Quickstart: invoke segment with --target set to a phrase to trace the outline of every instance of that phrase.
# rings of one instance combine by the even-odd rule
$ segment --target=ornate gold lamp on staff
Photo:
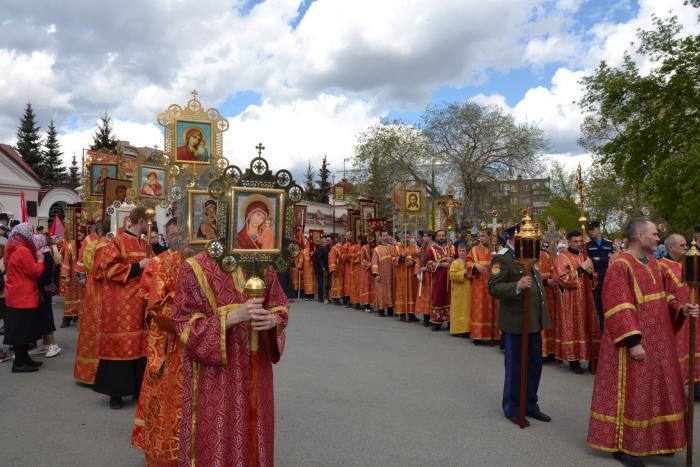
[[[575,184],[579,195],[579,206],[580,216],[578,220],[584,240],[581,251],[584,261],[588,260],[588,256],[586,244],[586,227],[587,219],[585,215],[585,185],[583,181],[581,164],[579,162],[577,169],[577,175]],[[586,291],[584,295],[585,299],[586,310],[590,310],[590,301],[593,297],[587,291],[593,289],[592,283],[588,274],[584,274],[583,277],[584,283],[584,287]],[[596,368],[596,357],[593,353],[593,346],[592,339],[588,339],[589,354],[591,357],[590,368],[592,374],[595,374]],[[588,321],[595,324],[596,320],[590,320]],[[591,336],[596,334],[592,331]]]
[[[687,449],[686,466],[692,466],[694,411],[695,376],[695,351],[696,318],[689,316],[689,348],[688,371],[688,386],[686,424]],[[700,253],[697,248],[697,244],[694,240],[682,261],[683,271],[683,280],[690,289],[690,304],[697,304],[697,292],[700,285]]]
[[[151,237],[153,222],[155,215],[155,211],[152,207],[145,210],[145,216],[147,224],[147,256],[149,258],[153,256],[153,248],[151,242]]]
[[[514,239],[514,254],[515,260],[524,268],[524,275],[530,275],[533,267],[539,260],[541,248],[541,238],[539,233],[534,226],[527,210],[523,210],[523,220],[520,232],[515,234]],[[527,399],[527,372],[529,336],[529,309],[530,289],[523,289],[522,328],[521,370],[520,387],[520,401],[519,424],[520,428],[525,428]]]

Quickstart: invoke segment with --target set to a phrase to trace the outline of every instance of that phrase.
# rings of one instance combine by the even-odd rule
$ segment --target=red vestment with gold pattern
[[[394,306],[394,293],[393,289],[394,285],[393,272],[393,259],[396,255],[396,249],[391,245],[382,245],[375,246],[372,256],[372,266],[371,266],[374,284],[375,294],[375,305],[377,312]]]
[[[346,241],[345,246],[345,257],[343,263],[343,297],[350,297],[351,295],[353,278],[352,275],[352,263],[354,256],[356,252],[355,245],[351,243]]]
[[[250,393],[251,381],[250,322],[239,323],[226,330],[226,315],[248,299],[243,290],[245,281],[239,269],[232,274],[224,272],[215,261],[202,252],[183,263],[178,279],[173,310],[173,317],[181,342],[185,345],[183,389],[183,409],[179,461],[180,465],[234,467],[250,465],[252,447],[250,428]],[[277,327],[258,334],[259,349],[257,353],[257,411],[256,422],[258,466],[272,466],[274,461],[274,409],[272,364],[279,362],[284,346],[288,312],[287,298],[278,281],[276,272],[270,268],[265,277],[266,289],[263,307],[276,314]]]
[[[605,319],[600,356],[595,379],[588,436],[588,446],[603,451],[622,451],[633,456],[645,456],[684,450],[686,443],[684,390],[678,365],[674,336],[674,326],[679,326],[682,321],[679,302],[666,293],[664,281],[658,261],[649,255],[646,265],[629,253],[622,253],[614,258],[607,270],[602,293],[602,300]],[[644,362],[632,360],[625,340],[637,335],[646,353]]]
[[[78,259],[77,242],[74,240],[68,241],[64,239],[60,250],[62,258],[60,273],[60,286],[59,293],[64,299],[64,317],[72,317],[80,315],[80,308],[82,295],[83,291],[79,284],[77,267]]]
[[[550,328],[541,330],[542,342],[542,354],[544,357],[556,355],[556,321],[557,317],[556,304],[556,285],[546,285],[546,281],[553,278],[553,273],[554,269],[552,260],[549,253],[542,251],[536,267],[540,273],[544,286],[545,295],[550,323]]]
[[[303,278],[303,286],[304,294],[313,296],[316,292],[316,283],[313,266],[312,255],[310,249],[310,244],[308,241],[307,244],[303,250],[301,255],[299,255],[303,257],[303,270],[302,274]]]
[[[395,291],[394,306],[394,312],[398,314],[415,313],[415,304],[418,287],[418,282],[415,273],[415,263],[419,256],[420,252],[419,248],[415,245],[409,245],[407,248],[403,243],[399,243],[395,246],[397,253],[393,260],[394,266],[394,287]],[[402,260],[401,256],[405,257]]]
[[[175,324],[172,318],[172,308],[178,275],[183,261],[178,253],[169,250],[156,257],[145,269],[140,282],[139,295],[146,301],[147,319],[149,328],[147,342],[147,363],[140,394],[132,432],[131,445],[145,450],[146,466],[176,466],[178,462],[182,411],[183,365],[184,350],[175,331]]]
[[[690,288],[683,282],[682,269],[681,263],[668,258],[662,258],[659,263],[664,280],[666,292],[677,299],[681,305],[689,303],[690,299]],[[676,345],[682,380],[684,384],[688,384],[688,378],[689,370],[688,366],[689,354],[689,320],[684,320],[680,330],[675,334]],[[700,383],[700,332],[696,332],[695,339],[695,352],[696,356],[695,371],[695,381]]]
[[[372,255],[369,244],[366,244],[361,247],[360,262],[360,270],[358,274],[360,285],[360,299],[359,303],[364,306],[372,304],[375,302],[374,282],[372,274]]]
[[[99,348],[99,358],[103,360],[133,360],[146,356],[145,304],[139,295],[140,275],[132,274],[132,265],[137,264],[146,257],[147,243],[130,232],[126,231],[117,235],[104,250],[100,258],[99,269],[103,279],[103,293]]]
[[[454,248],[452,244],[448,244],[442,247],[435,243],[427,250],[424,258],[426,265],[432,273],[430,322],[434,324],[441,324],[449,320],[451,293],[449,277],[449,268],[451,261],[455,257],[454,252]]]
[[[471,303],[471,313],[470,336],[473,340],[495,340],[500,339],[500,331],[497,327],[497,307],[495,307],[495,301],[488,292],[488,287],[489,267],[492,255],[490,250],[482,244],[473,247],[469,250],[465,262],[467,271],[472,280]],[[477,263],[485,268],[485,272],[479,272],[475,266]]]
[[[332,273],[331,292],[331,299],[341,299],[344,295],[344,283],[345,259],[347,252],[345,244],[340,244],[338,243],[330,249],[328,257],[328,264],[329,272]]]
[[[564,251],[554,260],[554,275],[559,287],[556,295],[557,305],[556,335],[555,348],[557,359],[564,361],[576,361],[583,360],[590,361],[598,358],[600,345],[600,326],[593,297],[592,278],[583,277],[587,273],[579,274],[578,270],[583,261],[581,256],[574,254],[569,251]]]
[[[361,260],[361,248],[359,244],[349,244],[348,246],[347,261],[350,266],[349,271],[346,267],[346,275],[345,279],[349,284],[350,289],[349,292],[349,303],[352,305],[360,304],[361,286],[360,282]]]
[[[426,269],[422,273],[419,283],[416,298],[415,313],[426,316],[430,314],[430,308],[432,292],[432,273]],[[420,257],[416,262],[414,273],[418,276],[425,264],[425,257],[428,247],[424,246],[421,250]]]
[[[102,306],[103,286],[102,280],[96,277],[96,265],[101,259],[101,252],[109,243],[106,237],[99,237],[92,243],[84,245],[79,254],[82,258],[81,269],[86,275],[86,282],[83,300],[84,304],[80,319],[79,334],[74,371],[74,377],[77,381],[87,384],[93,384],[95,377],[99,360],[98,353],[100,326],[100,315]]]

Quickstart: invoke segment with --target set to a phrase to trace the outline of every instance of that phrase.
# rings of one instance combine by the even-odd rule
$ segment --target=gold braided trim
[[[636,330],[626,333],[619,337],[615,339],[614,340],[615,345],[616,344],[620,342],[626,338],[632,335],[641,335],[641,332],[637,330]],[[619,349],[622,350],[626,350],[624,349]]]
[[[135,418],[134,423],[134,425],[139,426],[145,426],[145,421],[141,419],[137,418]]]
[[[619,312],[620,311],[628,309],[634,311],[636,311],[634,304],[626,302],[617,305],[611,308],[607,311],[605,312],[604,317],[606,319]]]
[[[686,354],[678,358],[679,363],[683,363],[687,361],[689,358],[689,353],[686,353]],[[700,352],[697,352],[695,353],[696,359],[700,359]],[[700,375],[698,375],[698,378],[700,378]]]
[[[196,467],[195,449],[196,435],[196,421],[198,398],[198,387],[199,367],[199,363],[192,361],[193,377],[192,415],[191,430],[191,467]]]
[[[650,456],[655,455],[666,454],[678,452],[685,450],[685,446],[678,448],[666,449],[650,451],[634,451],[622,448],[610,448],[590,443],[587,443],[587,446],[594,449],[606,452],[613,452],[620,451],[629,455],[640,457]]]
[[[615,447],[622,448],[624,427],[623,422],[625,401],[626,381],[626,367],[627,349],[623,347],[618,350],[618,374],[617,417],[615,422],[617,427],[616,434],[615,443]]]
[[[674,283],[678,287],[682,287],[683,285],[682,281],[678,277],[668,263],[672,262],[666,258],[662,258],[659,262],[660,267],[666,271],[669,275]]]
[[[201,288],[206,297],[209,302],[212,312],[216,312],[217,308],[218,308],[215,296],[212,289],[209,285],[207,280],[201,267],[194,257],[190,257],[185,261],[190,265]]]
[[[647,428],[647,427],[662,423],[670,423],[684,420],[685,416],[685,411],[681,411],[681,412],[669,415],[658,416],[642,420],[632,420],[622,416],[622,423],[627,426],[634,428]],[[591,411],[590,415],[593,419],[608,423],[617,423],[617,418],[612,416],[606,415]]]
[[[183,345],[187,346],[187,343],[190,331],[193,324],[196,320],[201,319],[207,316],[203,313],[194,313],[191,317],[180,335],[180,340]]]
[[[676,297],[674,295],[670,294],[666,294],[666,299],[668,303],[670,303],[675,300],[676,300]]]

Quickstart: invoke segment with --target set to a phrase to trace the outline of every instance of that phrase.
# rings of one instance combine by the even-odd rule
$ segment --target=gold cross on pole
[[[262,144],[263,143],[259,143],[255,148],[258,152],[258,157],[261,157],[262,151],[266,149],[265,148]]]

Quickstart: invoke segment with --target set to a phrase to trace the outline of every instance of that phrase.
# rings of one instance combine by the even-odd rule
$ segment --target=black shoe
[[[628,467],[645,467],[645,464],[640,458],[626,454],[620,451],[617,451],[612,453],[613,458],[617,460],[624,465]]]
[[[419,321],[415,314],[409,314],[407,320],[407,321],[411,322],[415,322]]]
[[[407,319],[405,314],[401,314],[400,316],[399,314],[399,320],[406,323]]]
[[[554,355],[549,355],[545,357],[543,357],[543,363],[554,363],[556,360]]]
[[[23,365],[13,365],[11,371],[14,373],[25,373],[34,372],[38,371],[38,367],[37,367],[27,364]]]
[[[547,415],[540,411],[536,412],[526,412],[526,415],[539,421],[546,422],[551,422],[551,417]]]
[[[387,316],[392,317],[394,316],[394,313],[392,308],[389,308],[387,311]]]
[[[429,317],[428,315],[424,315],[423,318],[423,326],[425,327],[429,327],[430,325]]]
[[[72,317],[64,317],[60,325],[60,328],[65,328],[70,326]]]
[[[511,422],[518,426],[520,426],[520,421],[518,416],[513,416],[511,417],[507,417]],[[526,418],[524,424],[525,427],[529,427],[530,425],[529,421]]]
[[[109,405],[111,409],[119,409],[123,408],[123,402],[121,397],[119,396],[113,396],[111,397],[110,398]]]
[[[441,330],[441,324],[437,324],[433,323],[432,326],[431,330],[432,332],[436,332]]]
[[[574,362],[570,362],[569,365],[569,369],[576,374],[584,374],[584,369],[580,366],[580,362],[576,361]]]
[[[75,323],[77,323],[79,320],[79,316],[76,316],[72,318],[72,322]]]
[[[26,365],[38,368],[39,367],[43,365],[43,362],[39,361],[36,361],[30,358],[27,360]]]
[[[385,317],[385,312],[383,309],[377,312],[379,317]]]

